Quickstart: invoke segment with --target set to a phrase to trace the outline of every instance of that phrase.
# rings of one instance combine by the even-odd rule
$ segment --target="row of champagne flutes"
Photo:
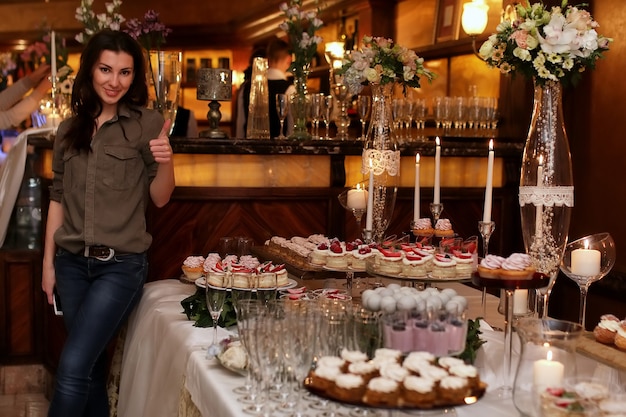
[[[274,416],[279,412],[291,416],[300,417],[311,414],[312,410],[317,415],[326,417],[339,416],[337,406],[332,402],[309,395],[303,388],[303,383],[309,371],[321,357],[340,354],[342,349],[357,349],[371,352],[382,344],[378,315],[361,309],[353,304],[350,299],[335,299],[321,295],[314,299],[291,299],[287,297],[266,301],[254,299],[238,300],[236,304],[238,334],[249,356],[248,377],[244,386],[236,388],[244,413],[261,416]],[[351,408],[350,415],[374,415],[375,413],[360,409]]]
[[[450,129],[496,129],[498,121],[497,100],[495,97],[478,97],[474,96],[468,97],[458,96],[454,97],[446,96],[434,97],[432,101],[432,115],[435,121],[437,128]]]

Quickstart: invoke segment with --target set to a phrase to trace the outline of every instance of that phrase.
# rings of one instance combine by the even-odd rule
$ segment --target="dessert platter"
[[[443,409],[476,403],[485,393],[487,386],[479,377],[477,369],[472,365],[468,365],[458,358],[448,357],[438,358],[427,352],[416,351],[404,356],[399,350],[381,348],[376,350],[371,361],[363,352],[343,350],[340,356],[322,356],[305,378],[304,385],[309,392],[326,399],[349,405],[372,408],[396,410],[422,410]]]
[[[287,284],[281,285],[275,288],[279,290],[285,290],[293,288],[297,286],[298,284],[296,280],[289,278],[287,280]],[[201,288],[206,288],[206,277],[202,277],[195,280],[195,285]],[[241,287],[233,287],[236,289],[246,291],[252,291],[257,290],[257,288]],[[222,288],[224,287],[219,287],[208,284],[213,288]],[[230,287],[226,289],[229,291],[232,289]],[[269,287],[264,288],[259,289],[269,289]]]
[[[499,288],[507,290],[524,289],[533,289],[545,287],[549,284],[550,276],[546,274],[539,272],[533,267],[530,258],[527,254],[519,253],[513,253],[509,257],[505,258],[495,255],[487,255],[481,262],[476,271],[472,276],[472,283],[477,286],[491,288]]]

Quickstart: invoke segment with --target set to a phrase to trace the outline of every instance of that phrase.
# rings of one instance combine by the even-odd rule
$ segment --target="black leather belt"
[[[91,257],[96,258],[100,260],[106,261],[112,259],[115,254],[115,249],[104,246],[86,246],[84,252],[84,257]]]

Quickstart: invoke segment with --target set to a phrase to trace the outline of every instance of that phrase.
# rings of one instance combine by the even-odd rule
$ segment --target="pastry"
[[[326,267],[334,269],[339,269],[343,270],[348,268],[348,258],[347,253],[345,248],[341,242],[337,240],[333,240],[330,245],[326,259]]]
[[[435,236],[440,237],[450,237],[454,235],[454,231],[451,224],[450,220],[448,219],[442,218],[444,219],[438,219],[434,229],[435,235]]]
[[[614,344],[618,349],[626,351],[626,323],[622,322],[621,322],[619,327],[618,328],[615,337]]]
[[[413,227],[413,234],[418,237],[429,237],[433,235],[434,231],[430,218],[420,218],[414,222]]]
[[[446,279],[456,278],[456,261],[450,257],[446,255],[440,254],[436,254],[433,263],[433,268],[431,274],[433,278]]]
[[[446,376],[440,380],[438,386],[439,398],[447,404],[465,404],[464,400],[471,392],[467,378],[455,376]]]
[[[367,405],[376,406],[395,407],[398,403],[398,399],[400,396],[399,383],[393,380],[383,377],[377,377],[372,379],[368,382],[363,401]]]
[[[326,242],[322,242],[313,250],[311,252],[309,256],[309,262],[314,265],[322,266],[326,264],[326,260],[329,252],[328,248],[328,244]]]
[[[502,262],[500,277],[504,279],[531,279],[536,269],[532,265],[531,257],[527,254],[521,253],[513,253]]]
[[[402,270],[402,252],[393,249],[389,249],[379,248],[380,253],[378,257],[379,262],[378,266],[379,272],[387,274],[399,274]]]
[[[479,275],[483,278],[499,278],[501,270],[502,263],[505,258],[496,255],[488,254],[480,263],[477,268]]]
[[[205,259],[203,256],[188,256],[184,261],[182,265],[182,270],[186,278],[194,281],[199,278],[203,276],[204,271],[203,266]]]
[[[456,275],[460,277],[470,277],[474,270],[474,255],[470,253],[457,253],[451,257],[456,263]]]
[[[365,270],[368,259],[369,259],[376,255],[377,250],[372,248],[368,245],[361,245],[357,248],[353,249],[352,254],[351,262],[352,269],[360,269]]]
[[[617,331],[620,326],[620,320],[615,316],[611,314],[605,314],[600,317],[600,321],[593,330],[593,334],[596,341],[600,343],[612,345],[614,343]]]
[[[432,408],[437,397],[435,389],[435,381],[427,378],[415,376],[412,375],[405,378],[402,384],[402,395],[406,405],[419,408]]]
[[[428,271],[426,266],[428,261],[432,259],[432,255],[428,255],[428,257],[423,257],[416,253],[411,251],[412,252],[406,252],[402,260],[402,274],[407,277],[421,278],[426,277]]]
[[[364,380],[361,376],[347,373],[338,375],[330,391],[330,395],[341,401],[350,402],[359,402],[361,399],[365,390]]]

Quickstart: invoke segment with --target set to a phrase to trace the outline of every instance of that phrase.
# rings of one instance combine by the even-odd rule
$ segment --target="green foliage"
[[[204,289],[198,288],[195,294],[188,297],[181,301],[181,304],[188,319],[194,321],[194,326],[199,327],[213,327],[213,321],[206,306],[206,297]],[[230,291],[227,295],[224,305],[222,313],[218,321],[218,325],[225,328],[236,325],[237,319],[233,305]]]
[[[466,345],[465,349],[462,353],[458,355],[459,358],[464,360],[466,363],[473,364],[476,359],[477,353],[480,347],[486,342],[480,338],[480,334],[483,334],[480,330],[480,316],[474,320],[468,319],[468,330],[466,340]]]

